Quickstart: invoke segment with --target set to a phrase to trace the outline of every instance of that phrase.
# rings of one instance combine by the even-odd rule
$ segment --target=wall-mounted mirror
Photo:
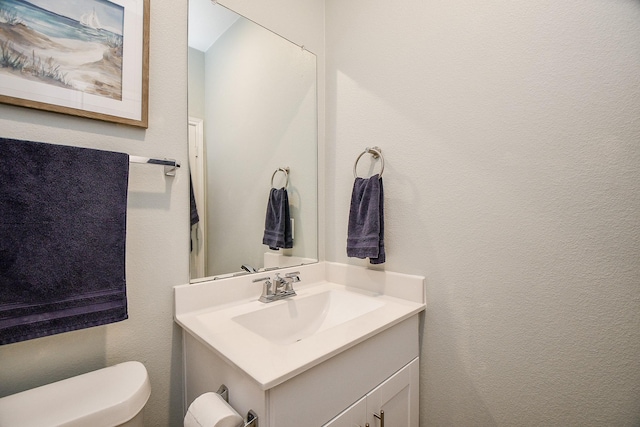
[[[191,281],[241,274],[248,270],[261,271],[316,262],[318,258],[317,102],[316,55],[211,0],[189,0],[189,159],[194,200],[199,219],[191,228]],[[273,250],[262,243],[270,188],[283,188],[287,177],[279,168],[288,168],[288,192],[293,248]]]

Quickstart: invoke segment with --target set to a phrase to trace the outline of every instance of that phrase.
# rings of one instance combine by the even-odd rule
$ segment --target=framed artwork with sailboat
[[[148,110],[149,0],[0,0],[0,102],[14,105],[147,128],[148,124]]]

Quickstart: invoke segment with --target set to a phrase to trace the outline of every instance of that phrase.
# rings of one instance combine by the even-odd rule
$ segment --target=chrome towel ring
[[[290,168],[288,167],[278,167],[280,168],[276,169],[272,175],[271,180],[271,187],[274,188],[273,183],[275,175],[280,171],[284,173],[286,178],[286,182],[284,188],[288,188],[289,180],[289,174]]]
[[[353,170],[354,178],[357,178],[357,166],[358,162],[363,155],[368,153],[372,154],[374,159],[380,159],[381,163],[381,170],[379,174],[381,178],[384,170],[384,158],[382,155],[382,151],[379,147],[375,146],[373,147],[367,147],[357,158],[354,165]]]

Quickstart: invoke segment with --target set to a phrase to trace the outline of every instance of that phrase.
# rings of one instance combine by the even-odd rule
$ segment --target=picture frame
[[[13,105],[146,128],[148,127],[149,39],[150,0],[18,0],[3,0],[0,4],[0,102]]]

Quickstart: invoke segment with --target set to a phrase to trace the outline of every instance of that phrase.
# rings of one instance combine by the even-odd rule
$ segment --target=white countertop
[[[233,287],[236,296],[245,293],[245,297],[229,301],[229,296],[220,297],[217,305],[203,303],[201,298],[211,298],[211,289],[204,284],[176,286],[176,322],[184,329],[229,363],[239,368],[256,381],[264,391],[287,380],[390,327],[424,310],[427,304],[424,298],[424,278],[417,276],[412,276],[328,263],[320,263],[305,270],[306,265],[299,267],[301,280],[305,281],[305,276],[318,280],[307,285],[296,287],[298,297],[265,304],[258,301],[261,287],[246,283],[255,277],[233,279],[228,285]],[[291,306],[295,300],[332,290],[342,292],[352,292],[375,299],[377,307],[359,316],[291,343],[278,343],[268,340],[244,327],[232,318],[248,313],[281,304]],[[324,277],[330,277],[336,281],[352,282],[354,286],[326,281]],[[225,285],[218,280],[209,285],[219,288]],[[246,297],[246,292],[251,292],[252,296]],[[192,286],[203,286],[199,290]],[[279,327],[274,320],[274,328]],[[238,290],[243,286],[246,291]]]

